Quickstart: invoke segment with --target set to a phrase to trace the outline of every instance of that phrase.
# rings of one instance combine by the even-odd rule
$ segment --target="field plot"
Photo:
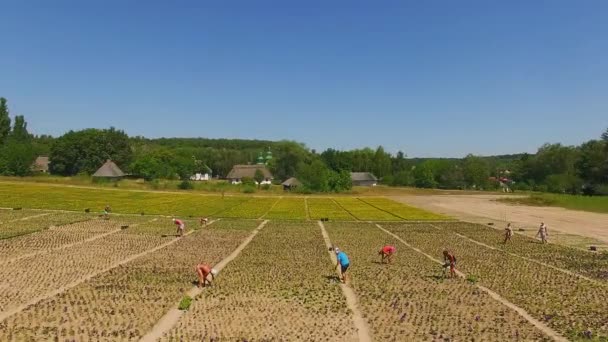
[[[260,218],[265,214],[279,201],[280,197],[260,197],[258,198],[249,198],[249,200],[238,205],[232,207],[224,211],[218,213],[214,216],[220,217],[233,218],[256,219]]]
[[[217,222],[204,229],[185,237],[174,244],[142,257],[94,278],[55,297],[42,301],[11,317],[0,325],[0,340],[38,340],[115,341],[136,340],[145,334],[163,314],[173,307],[196,278],[194,271],[195,264],[203,261],[214,265],[235,249],[241,242],[260,223],[256,221],[235,221],[227,220]]]
[[[364,202],[357,198],[347,197],[338,197],[334,199],[338,204],[355,217],[360,220],[367,221],[391,221],[401,220],[401,218],[384,211],[378,209]]]
[[[47,229],[34,233],[16,237],[10,239],[0,240],[0,264],[22,256],[54,249],[90,239],[100,235],[120,230],[120,226],[141,222],[142,219],[135,217],[122,217],[110,220],[101,220],[97,219],[84,221],[55,227],[51,229]],[[48,223],[41,222],[39,227],[48,225]],[[48,216],[38,218],[41,220],[48,217]],[[145,220],[150,221],[149,216]]]
[[[96,217],[92,214],[78,213],[50,212],[45,212],[34,210],[19,210],[7,215],[2,210],[2,223],[0,223],[0,240],[11,238],[36,232],[46,229],[52,226],[57,226],[87,220]]]
[[[362,201],[377,208],[390,213],[405,220],[445,220],[447,217],[400,203],[394,201],[383,197],[371,197],[369,198],[358,198]]]
[[[329,223],[325,225],[332,242],[346,252],[351,260],[351,284],[358,296],[361,309],[371,328],[374,340],[381,341],[462,341],[551,340],[512,310],[509,309],[472,285],[461,279],[440,280],[441,267],[418,253],[402,245],[395,243],[394,238],[378,229],[373,224],[361,223]],[[383,265],[379,263],[378,250],[388,242],[397,245],[397,254],[391,265]]]
[[[163,339],[171,341],[207,341],[212,339],[225,341],[300,341],[352,341],[357,337],[339,286],[330,283],[326,277],[334,274],[319,228],[315,223],[269,222],[242,252],[222,273],[213,287],[204,291],[178,323]]]
[[[398,225],[388,223],[385,227],[420,249],[439,258],[444,248],[453,250],[458,260],[458,268],[464,273],[474,277],[483,285],[493,290],[508,300],[529,312],[532,316],[548,325],[563,335],[572,339],[583,338],[587,335],[599,338],[608,338],[608,285],[589,281],[539,265],[505,253],[480,246],[466,239],[457,237],[446,228],[440,229],[424,224]]]
[[[439,223],[435,225],[463,235],[468,237],[474,240],[496,248],[557,267],[571,271],[592,278],[608,282],[608,252],[598,253],[567,247],[556,244],[540,244],[538,240],[517,234],[513,235],[511,243],[503,244],[504,236],[504,232],[499,230],[481,225],[462,222],[455,222],[451,223]]]
[[[35,210],[22,210],[4,209],[0,209],[0,224],[4,224],[13,221],[19,220],[28,217],[35,216],[43,214],[48,214],[48,212],[41,211]]]
[[[336,203],[333,199],[329,198],[306,198],[307,202],[309,213],[311,219],[318,220],[322,218],[328,218],[331,220],[354,220],[356,219]]]
[[[307,220],[307,215],[304,198],[288,198],[284,197],[279,200],[274,206],[263,218],[266,219],[297,220]]]
[[[99,272],[112,265],[123,260],[132,255],[138,254],[162,244],[173,237],[164,238],[160,235],[131,232],[127,229],[100,239],[72,246],[65,249],[51,251],[42,255],[28,257],[3,265],[0,269],[0,315],[6,311],[28,302],[33,299],[60,288],[94,273]],[[143,232],[144,226],[155,232],[156,226],[160,225],[164,228],[166,224],[154,222],[138,226]]]

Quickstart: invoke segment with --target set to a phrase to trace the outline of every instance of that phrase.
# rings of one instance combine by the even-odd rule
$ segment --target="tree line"
[[[304,185],[303,190],[322,192],[330,191],[339,192],[351,189],[350,172],[370,172],[380,179],[380,183],[391,186],[409,186],[425,188],[460,189],[497,189],[501,184],[515,190],[528,190],[567,193],[608,194],[608,129],[600,137],[577,146],[566,146],[559,144],[547,144],[540,147],[536,153],[485,157],[469,155],[464,158],[408,158],[404,152],[388,153],[381,147],[342,151],[329,148],[319,153],[298,142],[236,139],[180,138],[149,139],[141,136],[129,137],[124,131],[113,128],[70,131],[58,137],[30,135],[24,116],[18,115],[11,121],[6,99],[0,97],[0,174],[24,177],[32,173],[31,165],[37,155],[49,155],[51,173],[66,176],[94,173],[107,159],[111,159],[126,172],[149,181],[156,179],[187,179],[194,173],[211,173],[220,178],[225,177],[234,165],[255,163],[258,154],[271,150],[273,157],[267,164],[277,181],[296,176]]]

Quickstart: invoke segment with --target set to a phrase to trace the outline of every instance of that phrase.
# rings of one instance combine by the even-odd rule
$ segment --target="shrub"
[[[193,299],[189,296],[185,295],[181,300],[178,306],[178,309],[181,310],[188,310],[191,305]]]
[[[241,180],[241,181],[243,185],[247,185],[254,186],[255,184],[255,182],[253,178],[247,177],[243,177]]]
[[[271,186],[270,184],[265,184],[261,186],[261,189],[264,190],[270,190]]]
[[[248,194],[255,193],[256,191],[255,186],[247,185],[243,188],[242,192]]]
[[[184,180],[179,183],[178,188],[182,190],[190,190],[194,188],[193,183],[188,180]]]

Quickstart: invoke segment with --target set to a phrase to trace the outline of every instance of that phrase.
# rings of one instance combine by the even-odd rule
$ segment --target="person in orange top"
[[[455,271],[456,258],[453,253],[450,252],[446,250],[443,251],[444,261],[444,268],[446,271],[449,266],[450,273],[450,277],[454,277],[456,276]]]
[[[196,265],[196,271],[199,278],[199,287],[205,287],[205,286],[208,281],[210,286],[211,285],[211,280],[206,279],[210,274],[212,278],[213,281],[215,276],[217,272],[213,269],[212,269],[210,265],[203,263]]]
[[[394,246],[390,245],[386,245],[380,250],[378,254],[381,255],[381,263],[384,263],[384,260],[387,259],[389,264],[391,263],[391,260],[393,256],[396,251],[396,249]]]

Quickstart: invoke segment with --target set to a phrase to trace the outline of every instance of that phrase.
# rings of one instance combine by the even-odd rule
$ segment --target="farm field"
[[[339,197],[334,199],[341,207],[357,219],[364,221],[391,221],[400,220],[401,218],[386,211],[384,211],[368,204],[361,200],[357,198],[349,197]]]
[[[307,214],[305,200],[304,198],[294,198],[282,197],[266,214],[263,218],[266,219],[276,219],[299,220],[307,220]]]
[[[211,340],[248,341],[277,340],[352,341],[355,337],[355,331],[342,294],[338,285],[327,281],[334,273],[318,226],[314,223],[274,222],[270,221],[234,262],[222,272],[215,285],[206,291],[196,300],[174,328],[162,339],[168,341],[207,341]]]
[[[318,220],[323,218],[327,218],[331,220],[356,220],[354,217],[337,204],[333,199],[329,198],[307,198],[307,204],[309,215],[311,219]]]
[[[458,269],[472,277],[481,284],[493,290],[508,300],[524,309],[537,319],[545,323],[564,336],[571,338],[583,338],[587,334],[604,339],[608,338],[608,284],[598,283],[552,269],[505,253],[480,246],[466,239],[451,234],[447,227],[432,227],[422,224],[387,224],[383,226],[413,245],[430,254],[440,256],[444,249],[452,250],[458,256]]]
[[[262,197],[258,198],[252,198],[244,202],[230,208],[215,215],[215,216],[229,218],[236,218],[257,219],[265,215],[280,199],[279,197]]]
[[[99,214],[106,204],[110,204],[114,213],[129,214],[162,215],[181,217],[213,217],[257,219],[261,217],[268,219],[287,220],[300,220],[326,218],[333,220],[393,221],[408,220],[440,220],[448,218],[380,197],[366,197],[361,199],[354,197],[340,197],[308,198],[291,196],[279,197],[226,196],[214,195],[205,195],[182,192],[168,193],[148,191],[135,191],[107,189],[87,189],[71,187],[62,187],[31,183],[17,184],[0,182],[0,206],[40,209],[56,209],[82,212],[88,208],[93,213]],[[45,193],[44,197],[39,196],[41,190]]]
[[[159,250],[95,277],[57,296],[44,300],[9,318],[0,327],[0,340],[41,340],[112,341],[133,340],[142,337],[166,311],[173,307],[196,278],[193,272],[193,261],[204,261],[213,265],[230,253],[250,232],[260,222],[252,221],[219,221],[180,240],[173,245]]]
[[[516,312],[507,308],[464,280],[458,279],[442,280],[440,267],[420,254],[398,243],[395,239],[368,223],[330,223],[325,225],[332,242],[348,253],[352,263],[351,270],[352,286],[359,298],[361,308],[371,328],[374,340],[381,341],[405,341],[464,340],[494,341],[515,340],[550,340],[532,325],[518,316]],[[388,242],[397,246],[397,254],[392,265],[381,265],[377,251]]]

